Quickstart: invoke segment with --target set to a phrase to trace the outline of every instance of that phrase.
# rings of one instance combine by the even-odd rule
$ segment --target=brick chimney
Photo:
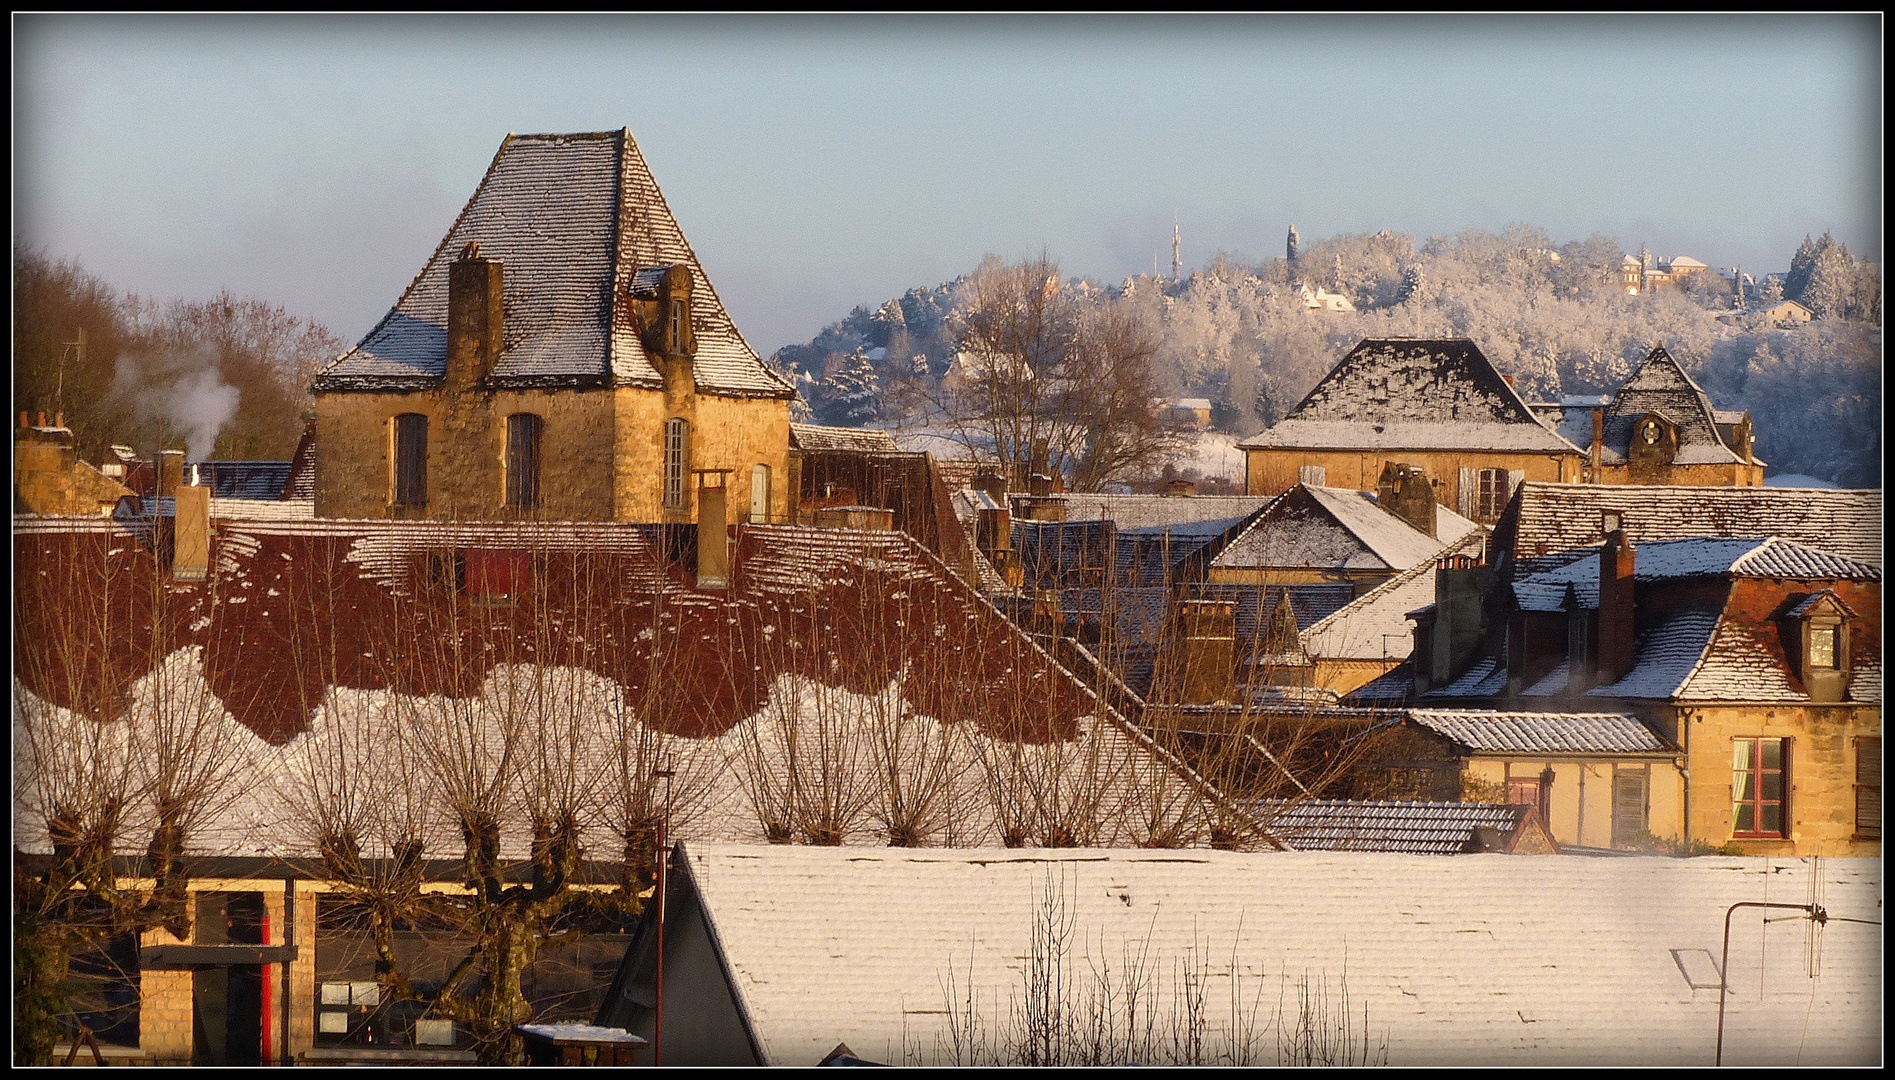
[[[1597,683],[1603,685],[1616,682],[1630,671],[1634,664],[1635,606],[1634,586],[1636,550],[1623,530],[1622,521],[1607,521],[1611,527],[1606,533],[1600,556],[1599,601],[1596,630]]]
[[[1378,506],[1430,537],[1436,536],[1436,503],[1432,486],[1424,468],[1415,465],[1391,462],[1386,464],[1378,480],[1377,489]]]
[[[1175,606],[1172,620],[1173,696],[1178,704],[1210,704],[1234,699],[1234,671],[1236,652],[1234,604],[1223,601],[1201,600],[1181,600]]]
[[[504,339],[502,262],[478,256],[478,244],[469,242],[449,268],[448,344],[446,366],[446,385],[451,389],[463,389],[477,384],[491,374],[502,350]]]
[[[181,581],[204,581],[208,575],[210,539],[209,487],[186,485],[175,489],[175,516],[173,524],[173,551],[172,568],[174,579]]]
[[[722,589],[728,587],[729,565],[725,478],[726,472],[700,472],[697,493],[698,526],[697,531],[697,587],[705,589]],[[716,486],[710,486],[713,475],[716,479]]]
[[[173,497],[183,484],[184,451],[172,450],[160,451],[156,476],[156,496],[161,497]]]

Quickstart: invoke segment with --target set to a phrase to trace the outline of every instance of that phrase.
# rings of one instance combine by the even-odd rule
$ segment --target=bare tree
[[[1164,418],[1152,361],[1159,337],[1136,306],[1089,291],[1082,293],[1063,285],[1058,264],[1043,256],[1008,265],[991,256],[969,280],[959,318],[960,357],[930,400],[956,438],[977,450],[994,454],[1012,475],[1039,473],[1066,477],[1076,490],[1092,490],[1104,482],[1135,471],[1156,469],[1184,446],[1183,432]]]

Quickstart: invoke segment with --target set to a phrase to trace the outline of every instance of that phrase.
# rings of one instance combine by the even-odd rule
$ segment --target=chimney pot
[[[46,419],[44,411],[37,412],[37,426],[42,427],[46,427]]]
[[[29,420],[29,411],[22,410],[19,414],[19,426],[23,429],[30,427]]]

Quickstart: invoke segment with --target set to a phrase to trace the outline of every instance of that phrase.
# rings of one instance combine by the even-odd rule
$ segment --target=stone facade
[[[1871,837],[1857,827],[1856,768],[1861,739],[1880,739],[1880,704],[1798,705],[1718,705],[1680,708],[1676,714],[1680,740],[1689,756],[1690,784],[1687,796],[1690,836],[1712,843],[1736,845],[1748,854],[1877,858],[1881,853],[1879,826]],[[1745,738],[1784,739],[1789,747],[1789,779],[1786,810],[1787,836],[1777,840],[1734,837],[1733,804],[1734,740]]]
[[[1474,519],[1492,522],[1498,515],[1478,516],[1478,490],[1463,490],[1463,480],[1470,477],[1475,484],[1482,469],[1519,473],[1521,480],[1566,483],[1579,483],[1584,460],[1581,454],[1541,452],[1349,449],[1281,449],[1255,448],[1246,450],[1246,492],[1251,495],[1278,495],[1300,482],[1307,467],[1321,468],[1324,486],[1374,491],[1384,471],[1392,466],[1420,467],[1432,480],[1437,504],[1453,509],[1474,504]]]

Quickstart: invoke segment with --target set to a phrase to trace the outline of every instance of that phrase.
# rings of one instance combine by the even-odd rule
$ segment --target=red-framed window
[[[1790,741],[1786,739],[1764,738],[1739,738],[1733,740],[1733,838],[1782,838],[1788,834],[1787,795],[1788,790]]]

